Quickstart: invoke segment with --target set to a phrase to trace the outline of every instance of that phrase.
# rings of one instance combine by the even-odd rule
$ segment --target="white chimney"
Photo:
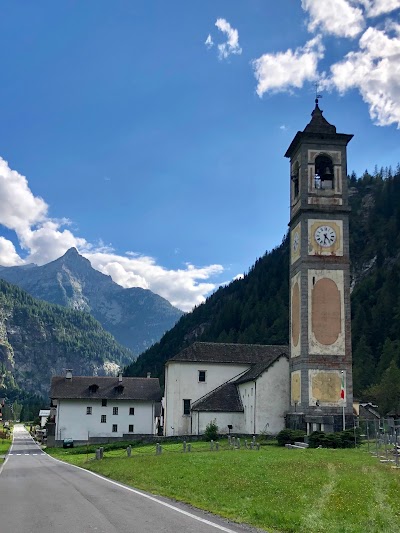
[[[72,369],[66,369],[66,376],[65,376],[67,380],[72,380]]]
[[[151,372],[147,372],[147,378],[150,378],[151,376]]]
[[[123,373],[121,372],[119,372],[118,375],[118,381],[121,382],[122,382],[122,377]]]

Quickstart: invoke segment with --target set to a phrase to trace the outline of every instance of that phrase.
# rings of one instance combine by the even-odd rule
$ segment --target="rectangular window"
[[[106,423],[106,415],[101,415],[101,423]]]
[[[132,433],[134,432],[134,426],[135,425],[131,424],[129,426],[129,431],[127,432]]]
[[[86,413],[87,415],[91,415],[92,413],[92,407],[88,406],[86,409]]]
[[[112,432],[116,432],[118,431],[118,427],[117,424],[113,424],[112,427]]]
[[[118,407],[113,407],[113,415],[118,415]]]
[[[107,399],[102,399],[102,407],[106,407],[107,405]]]
[[[190,415],[190,404],[191,400],[189,399],[184,399],[183,402],[183,414],[186,415]]]
[[[129,410],[129,415],[133,415],[135,414],[135,410],[134,407],[130,407]]]
[[[206,380],[206,371],[202,370],[199,370],[198,373],[198,381],[201,382],[205,382]]]

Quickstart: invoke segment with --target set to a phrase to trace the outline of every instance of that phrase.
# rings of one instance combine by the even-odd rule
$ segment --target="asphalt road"
[[[36,444],[24,427],[15,425],[13,445],[0,473],[0,533],[216,533],[220,532],[233,533],[255,532],[255,529],[237,525],[170,500],[154,496],[109,480],[55,460],[43,452]]]

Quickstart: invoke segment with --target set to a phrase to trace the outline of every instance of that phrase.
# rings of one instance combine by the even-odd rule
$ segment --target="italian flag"
[[[344,375],[344,371],[342,371],[341,374],[342,374],[341,387],[341,399],[345,400],[345,388]]]

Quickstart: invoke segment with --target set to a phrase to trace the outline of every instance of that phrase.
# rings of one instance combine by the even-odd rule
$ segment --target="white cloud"
[[[285,131],[289,128],[284,124],[283,124],[279,126],[279,129],[283,131]]]
[[[1,236],[0,237],[0,250],[1,266],[12,266],[21,265],[24,263],[17,253],[14,244],[10,241]]]
[[[367,29],[360,39],[358,51],[348,53],[343,60],[331,66],[331,83],[341,94],[350,89],[358,89],[364,100],[368,105],[371,118],[377,125],[384,126],[395,124],[400,128],[400,25],[391,24],[386,30],[381,30],[371,27]]]
[[[209,49],[213,47],[214,43],[210,34],[209,34],[204,44],[209,48]]]
[[[385,14],[387,14],[395,10],[400,8],[400,0],[359,0],[361,4],[365,7],[366,11],[366,15],[369,17],[376,17]]]
[[[312,32],[332,34],[337,36],[353,38],[357,36],[365,28],[365,23],[362,9],[351,5],[353,2],[345,0],[301,0],[302,7],[309,15],[308,31]]]
[[[127,257],[109,253],[98,253],[94,252],[84,254],[91,262],[93,267],[106,274],[110,275],[115,282],[126,288],[131,287],[140,287],[151,290],[167,299],[174,305],[188,312],[195,305],[202,303],[205,295],[215,288],[214,284],[206,281],[212,276],[223,272],[223,267],[219,265],[212,265],[198,268],[188,263],[184,269],[170,270],[156,264],[154,258],[130,253]]]
[[[324,55],[324,48],[320,36],[317,36],[306,43],[305,47],[300,47],[293,51],[289,49],[285,52],[280,52],[273,54],[265,54],[259,58],[253,61],[253,65],[255,76],[258,81],[257,90],[257,94],[261,97],[264,93],[269,92],[276,93],[290,90],[294,87],[299,88],[303,87],[304,82],[316,79],[318,62]]]
[[[209,280],[224,271],[222,265],[210,265],[203,267],[196,267],[188,263],[182,269],[172,270],[159,265],[154,258],[131,252],[121,255],[114,252],[111,247],[101,242],[94,244],[74,234],[67,219],[56,220],[48,217],[48,206],[42,198],[35,197],[29,187],[26,178],[10,168],[7,162],[0,158],[0,224],[14,231],[21,247],[28,252],[27,257],[23,259],[18,255],[12,242],[0,236],[0,266],[10,266],[34,262],[41,265],[60,257],[71,247],[75,247],[90,260],[94,268],[111,276],[114,281],[124,287],[140,287],[149,289],[167,299],[173,304],[186,311],[204,301],[206,295],[217,286]]]
[[[220,59],[224,59],[228,58],[231,54],[235,54],[239,55],[243,52],[239,44],[239,37],[238,30],[231,27],[230,23],[224,19],[220,18],[216,21],[215,25],[221,32],[225,34],[227,38],[226,42],[222,43],[218,45],[219,57]]]

